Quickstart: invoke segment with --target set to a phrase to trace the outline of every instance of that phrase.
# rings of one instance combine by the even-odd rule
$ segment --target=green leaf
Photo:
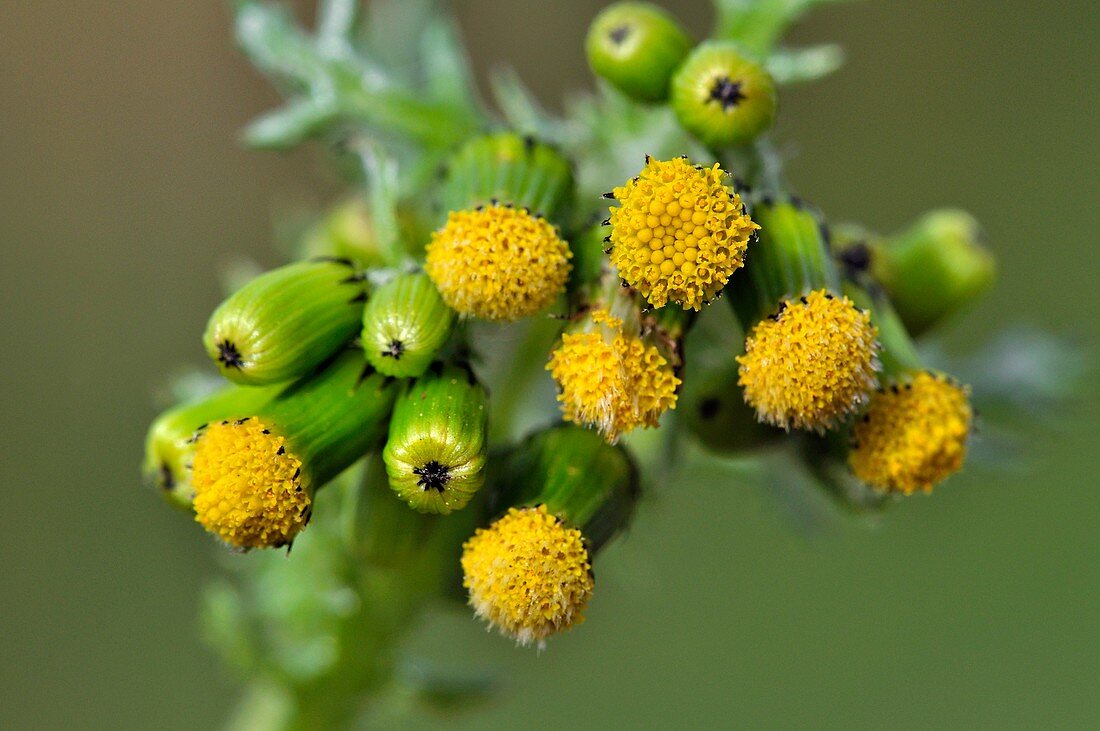
[[[844,53],[840,46],[833,44],[826,44],[806,48],[792,49],[778,49],[767,58],[765,66],[777,83],[784,84],[809,82],[827,76],[841,67],[844,61]]]

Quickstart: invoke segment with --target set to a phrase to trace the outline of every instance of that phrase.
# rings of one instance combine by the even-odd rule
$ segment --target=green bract
[[[286,382],[307,374],[351,339],[360,326],[365,296],[364,283],[348,262],[341,260],[313,260],[287,265],[260,275],[225,300],[212,314],[203,338],[206,351],[224,376],[237,383],[253,385]]]
[[[661,8],[648,3],[632,2],[621,2],[608,7],[597,16],[590,27],[586,41],[586,50],[589,63],[594,72],[630,97],[643,102],[660,102],[667,98],[671,79],[674,71],[687,55],[693,45],[690,37],[674,18]]]
[[[464,507],[483,484],[487,445],[488,403],[487,393],[468,370],[456,367],[445,367],[421,377],[409,386],[396,403],[390,425],[389,436],[383,453],[391,488],[412,507],[418,511],[446,514]]]
[[[147,433],[142,471],[147,481],[158,488],[170,503],[190,511],[193,497],[188,468],[194,449],[193,437],[198,428],[209,422],[252,413],[271,400],[281,390],[281,386],[251,387],[227,386],[205,397],[180,404],[165,411],[154,420]]]
[[[759,63],[746,57],[735,43],[712,41],[698,45],[676,73],[672,81],[671,104],[682,126],[709,147],[721,147],[749,143],[773,124],[777,106],[776,91],[773,79]]]
[[[517,207],[553,219],[568,205],[573,193],[573,177],[570,161],[553,147],[532,138],[510,133],[500,133],[472,138],[449,161],[442,195],[445,211],[464,210],[496,202]]]
[[[367,360],[381,373],[396,377],[414,377],[422,375],[449,336],[454,319],[454,313],[443,301],[429,277],[423,273],[400,275],[373,292],[364,310],[361,340]]]

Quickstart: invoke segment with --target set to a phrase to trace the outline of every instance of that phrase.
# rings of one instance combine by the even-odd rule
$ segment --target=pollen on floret
[[[494,204],[477,209],[451,212],[445,225],[434,233],[427,248],[426,270],[448,306],[463,315],[492,320],[515,320],[535,313],[549,306],[563,290],[570,270],[571,251],[549,222],[522,209]]]
[[[647,165],[637,177],[611,192],[620,205],[610,209],[610,258],[623,280],[636,289],[655,307],[661,307],[671,300],[686,309],[698,310],[718,294],[734,272],[743,265],[747,245],[758,227],[747,214],[739,195],[725,186],[726,173],[716,164],[709,168],[694,166],[682,157],[663,162],[647,157]]]
[[[657,427],[661,414],[675,407],[680,379],[676,377],[672,366],[656,347],[624,332],[622,321],[603,310],[597,310],[590,315],[592,329],[563,335],[547,366],[559,387],[558,401],[566,421],[596,427],[612,444],[621,435],[639,427]]]
[[[919,490],[926,492],[961,468],[965,459],[973,415],[966,388],[938,374],[923,372],[873,395],[864,416],[852,429],[853,444],[849,456],[849,466],[859,479],[878,490],[909,495]]]
[[[583,612],[593,592],[593,580],[588,552],[580,531],[567,525],[541,505],[536,507],[512,508],[488,528],[480,529],[464,544],[461,562],[464,574],[463,586],[469,591],[469,602],[476,614],[521,644],[542,643],[548,637],[583,621]]]
[[[781,303],[777,312],[756,324],[746,338],[745,353],[737,358],[739,365],[739,384],[743,389],[745,401],[754,408],[760,421],[786,429],[806,429],[820,432],[833,427],[865,403],[876,383],[877,359],[877,329],[871,322],[869,313],[858,309],[847,297],[838,297],[824,290],[817,290],[800,299]]]
[[[288,545],[309,520],[311,496],[303,484],[302,463],[287,447],[286,440],[260,419],[250,418],[212,424],[201,430],[196,439],[191,480],[195,492],[194,505],[196,520],[229,545],[241,548],[276,547]]]

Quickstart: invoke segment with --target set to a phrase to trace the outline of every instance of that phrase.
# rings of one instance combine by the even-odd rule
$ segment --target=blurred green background
[[[235,139],[242,124],[277,102],[275,94],[233,49],[227,9],[220,3],[12,0],[0,3],[0,233],[3,310],[3,504],[0,681],[0,728],[209,728],[226,717],[235,696],[233,680],[199,641],[195,616],[202,585],[218,571],[219,547],[138,482],[141,439],[154,410],[152,395],[180,363],[202,363],[199,334],[217,299],[220,267],[241,255],[276,264],[270,233],[278,210],[331,200],[335,186],[311,151],[281,155],[243,151]],[[1061,416],[1022,435],[1032,458],[1027,470],[970,469],[933,496],[908,500],[873,527],[792,512],[783,486],[761,490],[701,469],[649,497],[630,533],[600,558],[598,593],[584,627],[554,640],[542,655],[514,647],[465,615],[433,618],[420,639],[457,664],[496,669],[508,680],[500,701],[458,720],[461,726],[1094,727],[1100,724],[1100,512],[1096,499],[1097,393],[1091,386]],[[1024,321],[1095,343],[1100,318],[1095,243],[1100,224],[1098,3],[1010,0],[878,0],[820,11],[796,32],[797,41],[841,41],[851,60],[837,76],[783,96],[781,131],[796,188],[831,215],[894,231],[927,207],[959,204],[982,219],[1004,268],[1000,286],[985,304],[952,326],[947,341],[962,345],[1009,321]],[[510,62],[548,100],[591,83],[583,61],[582,34],[601,1],[470,0],[455,3],[479,69]],[[708,25],[709,8],[701,0],[670,4],[700,34]]]

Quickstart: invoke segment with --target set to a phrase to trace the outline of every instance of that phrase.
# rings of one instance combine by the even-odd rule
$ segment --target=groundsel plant
[[[315,30],[307,31],[277,4],[243,0],[234,5],[240,47],[285,96],[285,104],[248,126],[244,139],[254,148],[285,149],[312,140],[348,181],[346,195],[293,239],[294,260],[245,282],[214,309],[202,339],[217,381],[164,412],[149,429],[144,470],[164,496],[224,548],[235,577],[211,588],[206,607],[207,634],[249,684],[234,723],[247,728],[323,728],[362,724],[388,697],[427,705],[478,696],[485,688],[469,678],[433,673],[403,654],[403,635],[426,606],[448,602],[471,613],[512,642],[544,648],[599,608],[593,569],[602,548],[627,526],[642,493],[695,460],[784,456],[766,481],[807,480],[844,513],[874,514],[914,493],[928,493],[967,465],[982,387],[955,379],[997,372],[974,363],[956,375],[942,356],[933,364],[916,341],[991,288],[995,267],[974,220],[960,211],[935,211],[895,237],[832,221],[790,188],[771,133],[785,86],[825,76],[840,65],[836,47],[790,48],[781,44],[786,29],[823,0],[718,0],[710,38],[693,38],[670,12],[650,3],[616,2],[593,19],[585,46],[597,91],[570,101],[562,117],[545,112],[513,74],[492,77],[493,105],[480,101],[452,20],[437,4],[415,0],[323,0]],[[1018,397],[1027,383],[991,389]]]

